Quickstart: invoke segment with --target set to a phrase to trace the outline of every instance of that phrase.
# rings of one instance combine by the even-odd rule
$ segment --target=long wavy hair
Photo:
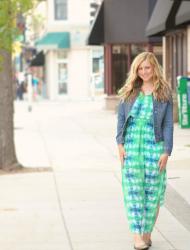
[[[137,96],[140,91],[143,84],[143,80],[138,76],[138,70],[139,66],[143,61],[148,60],[148,61],[153,67],[153,95],[156,100],[161,101],[167,101],[171,99],[172,93],[171,89],[167,81],[164,79],[162,69],[158,62],[158,61],[153,53],[149,52],[143,52],[136,56],[131,65],[131,67],[128,76],[124,85],[118,92],[119,97],[125,101],[129,101]]]

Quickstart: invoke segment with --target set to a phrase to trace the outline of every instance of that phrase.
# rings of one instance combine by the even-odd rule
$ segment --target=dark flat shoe
[[[150,239],[148,242],[148,246],[151,247],[152,245],[152,241]]]
[[[151,239],[146,243],[149,247],[152,246],[152,242]]]

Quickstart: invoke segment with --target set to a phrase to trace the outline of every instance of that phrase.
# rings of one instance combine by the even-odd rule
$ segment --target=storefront
[[[149,18],[149,17],[156,2],[155,0],[151,1],[145,0],[141,1],[137,0],[132,1],[126,0],[104,0],[100,8],[92,29],[89,36],[88,41],[88,45],[100,45],[104,46],[104,77],[106,100],[106,108],[111,109],[115,108],[118,101],[117,94],[118,91],[124,83],[132,61],[137,54],[144,51],[153,51],[157,56],[162,65],[162,53],[161,38],[146,38],[145,31]]]
[[[127,77],[127,72],[129,72],[130,66],[134,58],[140,53],[146,51],[151,51],[155,53],[161,65],[162,63],[162,48],[160,44],[141,43],[137,44],[133,43],[127,43],[129,44],[107,45],[105,49],[106,55],[105,54],[107,63],[108,61],[107,66],[108,66],[110,62],[110,69],[109,70],[106,66],[106,73],[110,71],[110,80],[106,86],[107,87],[106,92],[109,95],[116,95],[118,91],[123,85]],[[113,84],[108,84],[111,82]]]
[[[147,27],[147,35],[152,36],[161,36],[163,40],[163,61],[164,71],[166,78],[169,82],[171,86],[173,91],[174,109],[174,120],[177,121],[177,76],[190,76],[190,53],[189,55],[190,47],[190,2],[186,1],[172,1],[168,0],[164,1],[158,0],[156,4],[151,17],[149,23]]]
[[[45,74],[44,81],[46,85],[46,94],[49,99],[53,100],[60,96],[67,95],[68,91],[68,57],[70,46],[70,33],[68,32],[49,32],[44,35],[41,39],[36,42],[37,49],[40,51],[43,51],[45,59],[44,70]]]

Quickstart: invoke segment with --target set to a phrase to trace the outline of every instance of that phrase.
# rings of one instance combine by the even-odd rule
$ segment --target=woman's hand
[[[119,144],[118,146],[120,161],[121,161],[121,165],[123,168],[124,162],[124,157],[126,157],[126,154],[123,144]]]
[[[158,160],[159,169],[160,167],[160,172],[164,170],[166,167],[167,162],[168,158],[168,154],[167,153],[163,153],[160,157],[159,162]]]

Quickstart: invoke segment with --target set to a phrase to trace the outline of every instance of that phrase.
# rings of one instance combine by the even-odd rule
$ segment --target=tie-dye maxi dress
[[[124,198],[124,202],[127,214],[129,225],[131,232],[140,234],[152,232],[156,217],[158,205],[159,206],[163,205],[166,185],[166,170],[163,170],[160,174],[158,163],[160,156],[163,152],[163,142],[155,142],[153,123],[153,99],[152,95],[145,95],[141,92],[140,92],[131,110],[125,133],[125,142],[124,147],[126,152],[126,156],[124,160],[124,165],[122,169],[122,186]]]

